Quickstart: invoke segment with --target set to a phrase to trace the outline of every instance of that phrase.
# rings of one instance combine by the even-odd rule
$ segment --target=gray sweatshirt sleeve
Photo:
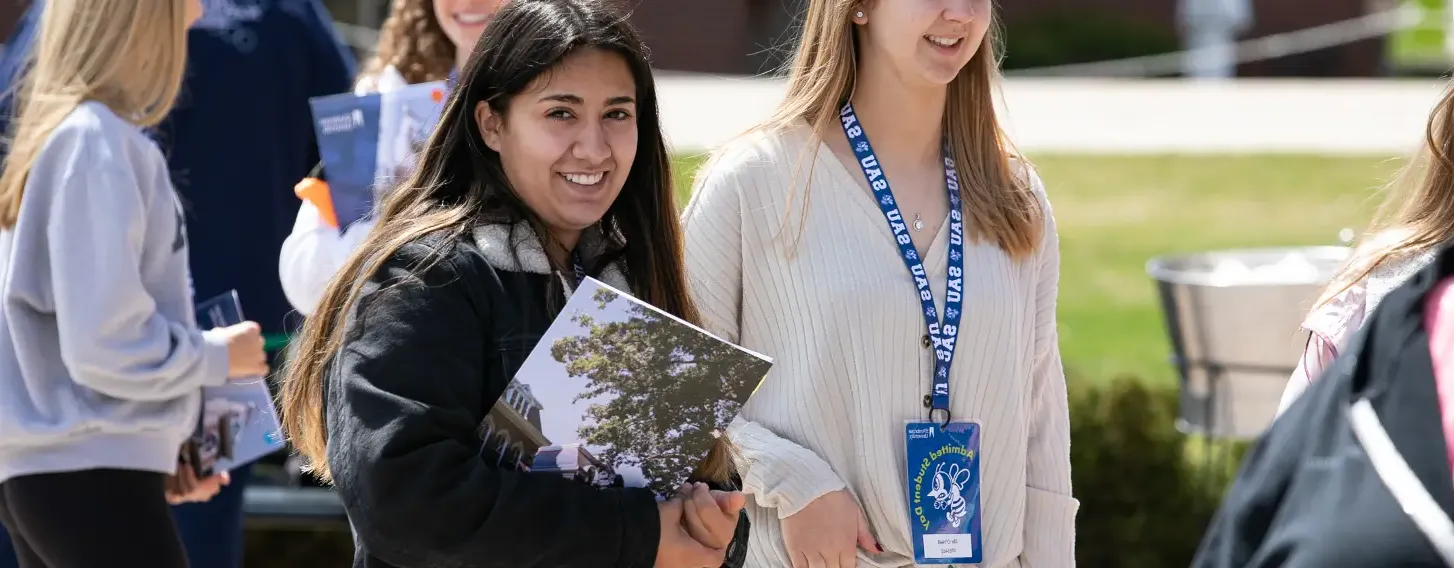
[[[47,219],[44,227],[29,225],[30,230],[45,231],[31,240],[46,242],[51,300],[54,307],[61,358],[75,382],[106,395],[123,399],[148,401],[173,399],[227,381],[228,355],[226,345],[216,333],[198,330],[190,307],[192,302],[180,214],[164,161],[155,148],[140,144],[135,132],[116,131],[133,127],[107,116],[66,122],[53,135],[34,166],[26,190],[46,193],[46,199],[31,199],[28,205],[47,210],[21,213]]]

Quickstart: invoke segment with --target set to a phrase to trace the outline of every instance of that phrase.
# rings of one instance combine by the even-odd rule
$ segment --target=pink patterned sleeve
[[[1340,350],[1363,323],[1366,294],[1366,287],[1360,282],[1339,294],[1313,311],[1303,323],[1302,329],[1309,331],[1309,338],[1295,370],[1287,383],[1278,408],[1279,416],[1315,380],[1320,377],[1332,365]]]
[[[1321,376],[1337,357],[1337,347],[1330,341],[1317,333],[1310,333],[1307,344],[1296,368],[1289,380],[1282,395],[1278,410],[1279,416],[1308,387],[1315,378]]]
[[[1429,336],[1429,346],[1434,378],[1439,398],[1441,419],[1446,447],[1446,455],[1450,463],[1454,466],[1454,277],[1446,277],[1437,284],[1426,299],[1424,315],[1424,326]]]

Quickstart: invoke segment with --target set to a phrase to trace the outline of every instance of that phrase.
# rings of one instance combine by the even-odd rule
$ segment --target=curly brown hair
[[[373,80],[388,66],[395,67],[409,84],[446,79],[455,64],[457,50],[455,44],[446,36],[435,15],[432,0],[393,0],[388,17],[381,26],[379,41],[374,55],[366,65],[359,77],[359,82]]]

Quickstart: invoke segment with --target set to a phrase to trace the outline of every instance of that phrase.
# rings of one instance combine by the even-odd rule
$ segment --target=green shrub
[[[1081,505],[1077,520],[1077,561],[1084,566],[1172,567],[1189,565],[1208,523],[1215,512],[1230,476],[1228,469],[1209,470],[1193,449],[1196,441],[1174,429],[1179,400],[1175,388],[1148,387],[1143,381],[1122,377],[1104,386],[1090,386],[1087,381],[1072,380],[1070,403],[1073,490]]]
[[[1012,22],[1005,26],[1005,55],[1003,66],[1008,70],[1107,60],[1172,52],[1180,50],[1180,42],[1174,31],[1169,28],[1120,19],[1102,12],[1091,11],[1081,12],[1056,11],[1055,13]]]
[[[1235,447],[1223,467],[1208,469],[1204,458],[1207,447],[1198,439],[1184,435],[1173,428],[1179,403],[1175,388],[1149,387],[1144,381],[1122,377],[1102,386],[1072,377],[1070,399],[1073,490],[1081,505],[1077,521],[1077,559],[1080,566],[1157,568],[1188,566],[1244,448]],[[249,531],[247,538],[246,566],[277,568],[306,568],[347,565],[353,550],[348,532]]]

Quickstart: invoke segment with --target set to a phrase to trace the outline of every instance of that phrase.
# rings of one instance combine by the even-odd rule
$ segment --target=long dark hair
[[[700,319],[687,290],[677,210],[673,198],[669,157],[661,131],[656,92],[644,45],[622,12],[609,5],[591,0],[516,0],[506,4],[487,27],[456,88],[448,98],[440,120],[409,179],[384,197],[375,228],[330,282],[316,311],[308,318],[281,389],[283,421],[294,446],[310,461],[310,470],[323,479],[329,479],[322,395],[326,372],[343,341],[343,323],[368,277],[403,246],[434,234],[446,234],[450,241],[466,238],[479,223],[529,223],[548,251],[561,248],[537,217],[514,192],[497,153],[484,145],[473,110],[482,100],[503,115],[513,98],[575,50],[593,48],[619,54],[632,70],[636,86],[638,142],[636,158],[622,190],[600,223],[606,235],[620,235],[614,255],[621,260],[631,290],[644,300],[690,322]],[[695,477],[723,481],[730,476],[730,454],[721,443]],[[438,251],[415,271],[438,261],[443,251]],[[549,253],[554,270],[566,269]]]

